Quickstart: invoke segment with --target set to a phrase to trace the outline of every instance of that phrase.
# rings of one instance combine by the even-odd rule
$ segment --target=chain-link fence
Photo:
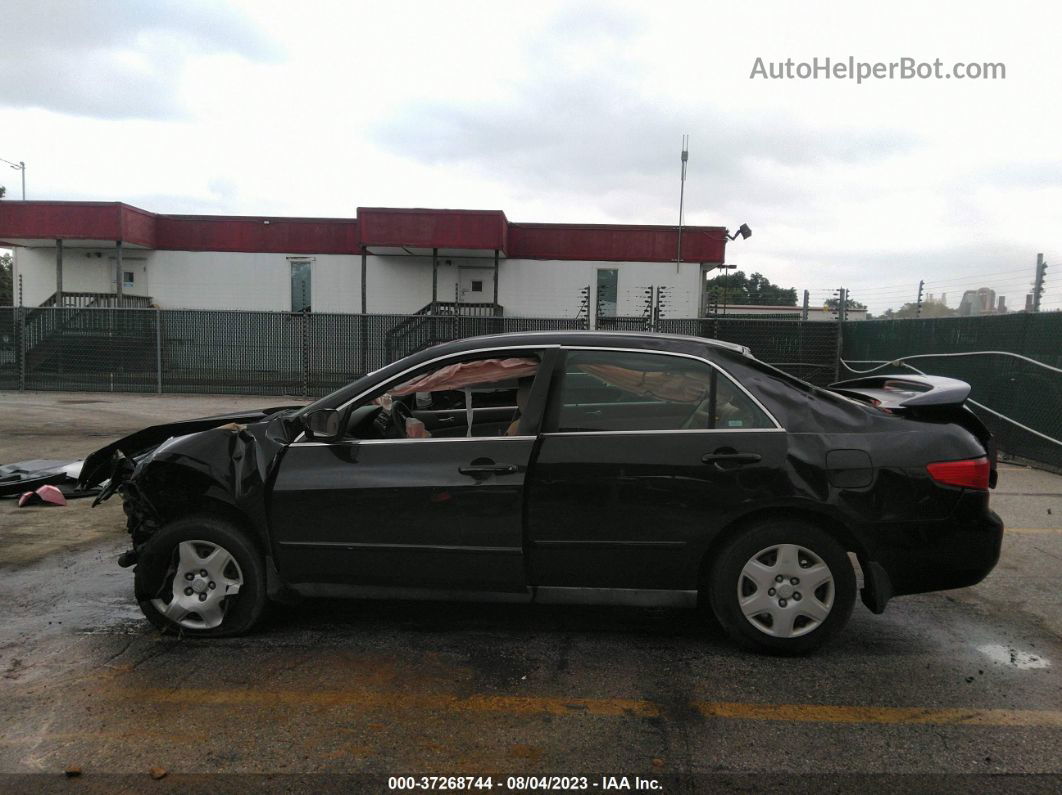
[[[18,308],[0,307],[0,389],[243,394],[322,395],[404,356],[434,344],[472,336],[523,331],[585,328],[585,319],[407,315],[300,314],[247,311],[174,310],[123,308]]]
[[[437,343],[483,334],[587,328],[589,318],[533,318],[450,315],[376,315],[114,308],[0,308],[0,388],[35,390],[321,395],[411,353]],[[1062,468],[1062,313],[1021,314],[1007,316],[833,323],[721,316],[708,318],[596,317],[595,326],[603,330],[652,330],[724,340],[748,346],[759,359],[820,386],[861,371],[918,371],[960,378],[972,384],[974,407],[996,435],[1003,451]],[[903,358],[903,363],[884,369],[880,366]]]
[[[992,430],[1002,451],[1062,469],[1062,313],[1018,313],[1000,316],[911,320],[870,321],[845,324],[841,375],[851,377],[864,372],[915,372],[954,377],[972,384],[971,406]]]
[[[752,350],[757,358],[812,383],[824,386],[836,380],[839,339],[839,324],[793,320],[738,318],[723,316],[711,318],[685,319],[661,319],[657,325],[660,332],[706,337],[744,345]]]
[[[322,395],[359,376],[433,344],[472,336],[539,330],[585,330],[588,318],[483,317],[459,315],[377,315],[115,308],[40,308],[0,309],[0,387],[5,389]],[[762,359],[819,384],[833,380],[836,363],[837,328],[831,324],[715,318],[657,320],[657,331],[715,337],[748,346]],[[648,331],[652,323],[644,317],[596,318],[599,329]]]

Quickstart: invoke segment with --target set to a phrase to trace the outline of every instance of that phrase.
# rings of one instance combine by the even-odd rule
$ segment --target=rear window
[[[568,354],[559,393],[556,415],[558,432],[735,429],[766,429],[775,427],[769,417],[729,377],[702,361],[664,354],[611,351],[575,351]]]

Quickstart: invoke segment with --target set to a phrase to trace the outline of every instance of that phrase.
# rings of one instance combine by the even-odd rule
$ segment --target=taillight
[[[952,461],[945,461],[930,463],[926,467],[933,480],[942,484],[967,488],[985,490],[989,489],[990,466],[987,457]]]

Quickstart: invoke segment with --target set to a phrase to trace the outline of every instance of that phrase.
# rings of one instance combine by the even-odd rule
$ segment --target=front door
[[[539,353],[506,351],[399,377],[351,408],[351,437],[335,443],[295,442],[286,451],[272,492],[270,517],[279,571],[287,581],[510,591],[522,590],[526,584],[523,545],[524,486],[535,443],[538,420],[548,387],[548,370],[538,367]],[[374,438],[382,409],[375,405],[378,393],[391,401],[405,401],[407,419],[401,432],[389,432],[390,438]],[[466,405],[452,406],[453,424],[430,427],[425,408],[452,400],[455,394],[470,397]],[[495,415],[506,402],[512,407],[503,423]],[[475,362],[482,368],[471,376],[460,368]]]
[[[571,350],[553,394],[546,427],[528,486],[529,567],[532,584],[542,586],[695,590],[701,543],[748,506],[774,494],[786,451],[786,435],[766,412],[725,374],[701,359],[657,353],[607,350]]]
[[[470,267],[461,266],[459,270],[459,296],[461,304],[476,303],[493,303],[493,294],[494,274],[493,269],[488,268]]]
[[[461,438],[355,441],[329,445],[294,443],[287,451],[274,487],[271,516],[281,574],[290,581],[516,590],[524,586],[522,546],[522,505],[524,481],[535,438]]]

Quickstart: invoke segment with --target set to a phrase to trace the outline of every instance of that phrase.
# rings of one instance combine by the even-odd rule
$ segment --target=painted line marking
[[[1036,497],[1062,497],[1062,492],[1010,492],[994,491],[992,496],[1013,496]]]
[[[363,709],[440,710],[461,713],[504,713],[518,715],[591,715],[603,717],[660,717],[666,714],[665,708],[655,702],[639,699],[606,699],[476,695],[463,697],[447,694],[390,693],[359,690],[305,691],[284,690],[274,691],[232,689],[223,690],[191,689],[175,690],[137,689],[123,695],[129,702],[144,701],[160,704],[245,706],[254,707],[296,706],[335,707],[353,706]],[[810,704],[767,704],[695,701],[689,707],[706,718],[790,722],[901,725],[947,725],[1062,728],[1062,710],[841,706]]]

